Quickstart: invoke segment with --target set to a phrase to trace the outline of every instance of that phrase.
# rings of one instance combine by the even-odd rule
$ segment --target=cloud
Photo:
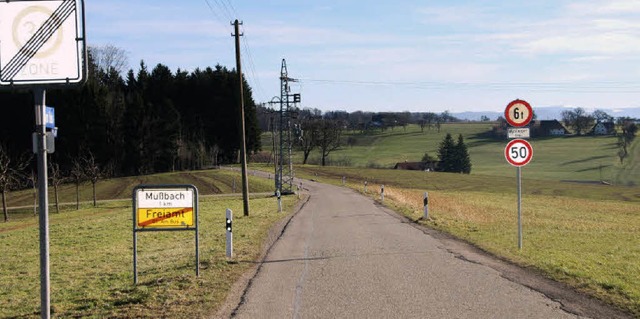
[[[490,7],[482,8],[458,5],[426,7],[419,10],[424,16],[424,22],[441,24],[458,31],[459,36],[466,36],[466,42],[473,43],[480,39],[488,40],[495,47],[511,49],[514,53],[529,56],[556,54],[597,54],[610,56],[636,54],[640,49],[640,3],[634,0],[602,1],[585,1],[570,3],[551,11],[546,10],[544,15],[537,15],[535,21],[525,16],[509,15],[508,8],[502,11]]]
[[[457,6],[439,6],[423,7],[417,10],[418,13],[422,15],[421,22],[427,24],[453,25],[458,24],[467,24],[472,23],[475,21],[485,21],[487,17],[486,12],[479,8],[466,5],[464,6]]]
[[[612,15],[610,14],[619,15],[636,14],[640,13],[640,6],[636,0],[600,0],[596,1],[583,1],[571,3],[566,6],[568,10],[577,15],[594,15],[598,16],[603,14]]]

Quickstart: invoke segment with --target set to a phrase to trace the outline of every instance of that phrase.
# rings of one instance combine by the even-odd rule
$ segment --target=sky
[[[517,98],[527,100],[533,107],[556,106],[617,109],[640,106],[640,0],[523,1],[435,1],[425,0],[379,1],[330,0],[324,1],[290,0],[251,1],[245,0],[190,0],[186,1],[148,0],[85,0],[87,40],[90,46],[115,45],[127,53],[130,68],[137,72],[142,59],[150,69],[160,62],[175,71],[179,69],[190,71],[218,64],[235,69],[235,53],[232,20],[241,20],[241,42],[242,70],[251,88],[256,103],[268,102],[280,94],[280,75],[282,59],[286,59],[288,76],[299,80],[291,85],[291,93],[301,93],[302,107],[324,110],[367,111],[457,112],[470,111],[503,111],[508,103]]]

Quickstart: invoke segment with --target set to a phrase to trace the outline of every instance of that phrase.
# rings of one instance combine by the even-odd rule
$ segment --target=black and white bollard
[[[342,178],[342,186],[345,186],[346,178],[344,175]]]
[[[428,204],[428,192],[424,192],[424,197],[423,201],[424,209],[424,219],[427,220],[429,219]]]
[[[226,255],[229,259],[233,257],[233,244],[232,223],[232,210],[227,208],[226,213]]]
[[[381,185],[381,193],[380,191],[381,196],[381,200],[383,203],[384,199],[384,185]]]
[[[276,190],[277,203],[278,207],[278,212],[282,212],[282,205],[281,198],[281,194],[279,190]]]
[[[366,195],[367,191],[367,181],[364,181],[364,192]]]

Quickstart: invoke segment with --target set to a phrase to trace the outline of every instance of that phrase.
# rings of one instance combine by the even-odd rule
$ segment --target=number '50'
[[[526,147],[524,146],[512,146],[510,152],[511,156],[513,159],[522,158],[526,158],[528,154],[528,151]]]

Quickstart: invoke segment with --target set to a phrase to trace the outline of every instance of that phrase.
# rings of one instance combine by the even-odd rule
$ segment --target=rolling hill
[[[439,133],[435,128],[422,130],[416,125],[369,133],[350,132],[345,134],[344,140],[351,142],[330,154],[329,165],[377,168],[392,168],[396,163],[407,161],[419,161],[426,152],[433,156],[437,156],[438,146],[446,134],[450,133],[456,138],[458,134],[462,134],[469,150],[473,167],[471,174],[476,175],[503,176],[515,176],[515,169],[507,163],[503,155],[507,140],[496,139],[489,134],[492,123],[476,123],[443,124]],[[638,140],[632,145],[629,157],[621,164],[618,157],[617,138],[613,136],[567,136],[555,137],[534,138],[530,140],[534,150],[533,161],[523,168],[523,177],[543,180],[566,181],[593,183],[604,181],[614,184],[631,186],[640,185],[640,158]],[[308,164],[319,164],[320,155],[315,150],[310,157]],[[294,163],[301,163],[302,159],[300,152],[294,152]],[[268,141],[265,146],[272,145]],[[265,141],[269,138],[263,137]]]

